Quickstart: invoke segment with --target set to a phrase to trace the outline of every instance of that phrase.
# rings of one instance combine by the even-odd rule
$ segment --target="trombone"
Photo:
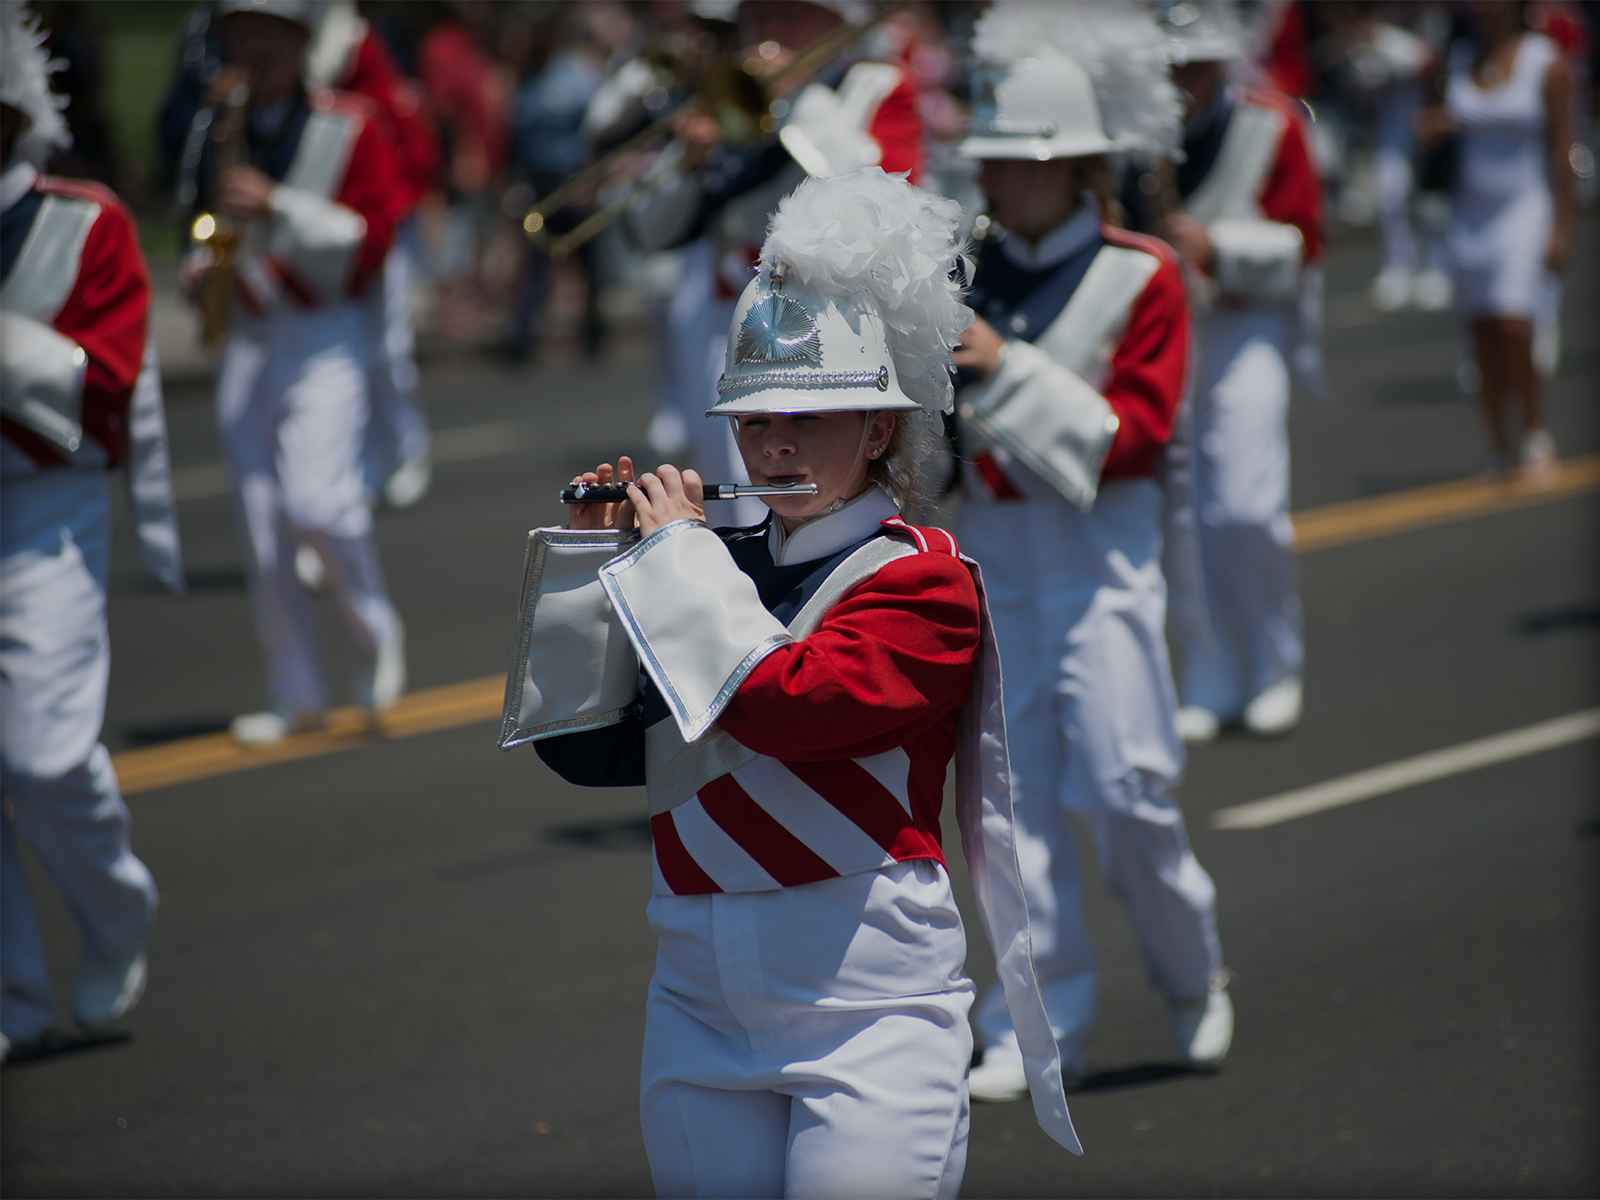
[[[791,62],[763,80],[760,76],[764,61],[759,53],[737,64],[724,57],[712,63],[697,82],[694,94],[600,157],[529,209],[521,223],[525,234],[554,260],[562,260],[619,219],[639,195],[659,185],[670,172],[649,172],[569,231],[554,237],[547,228],[547,218],[565,206],[572,197],[603,180],[617,160],[668,134],[679,117],[693,106],[704,108],[719,123],[730,140],[747,143],[776,130],[785,108],[775,109],[774,91],[788,79],[814,72],[842,55],[849,47],[879,25],[897,6],[888,2],[866,19],[837,27],[800,51]]]

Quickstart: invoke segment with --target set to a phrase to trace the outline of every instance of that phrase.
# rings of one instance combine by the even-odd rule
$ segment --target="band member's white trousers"
[[[378,494],[391,475],[403,464],[428,457],[431,437],[418,392],[419,374],[415,359],[415,340],[411,308],[415,261],[410,236],[414,235],[415,215],[403,221],[384,263],[381,288],[374,288],[367,300],[373,349],[369,379],[370,420],[367,431],[364,463],[365,481],[369,490]]]
[[[1290,337],[1289,315],[1281,312],[1216,310],[1197,325],[1198,370],[1194,398],[1196,437],[1195,482],[1202,569],[1214,643],[1210,648],[1185,639],[1180,646],[1179,680],[1182,703],[1205,708],[1226,719],[1235,716],[1263,690],[1303,670],[1302,626],[1289,491],[1288,403],[1290,383],[1285,351]]]
[[[939,865],[923,861],[786,889],[740,894],[653,897],[646,911],[660,945],[648,999],[641,1090],[641,1124],[658,1197],[955,1197],[965,1170],[968,1123],[967,1069],[973,1045],[967,1019],[974,988],[965,973],[965,935],[947,875]]]
[[[320,713],[329,706],[318,660],[317,629],[310,598],[294,573],[294,553],[301,542],[313,544],[325,564],[329,586],[349,635],[355,702],[366,701],[380,640],[393,635],[397,621],[370,536],[371,516],[364,497],[361,458],[368,416],[367,383],[370,347],[362,304],[351,301],[307,311],[280,311],[262,319],[236,311],[218,382],[218,425],[245,545],[245,557],[257,634],[265,656],[269,702],[290,713]]]
[[[86,952],[110,959],[130,951],[146,936],[157,907],[157,892],[147,867],[130,851],[130,820],[107,751],[100,741],[110,663],[105,597],[111,515],[107,474],[90,470],[54,470],[7,479],[0,487],[0,787],[12,815],[0,819],[0,1027],[13,1042],[35,1039],[47,1027],[55,1004],[34,905],[18,854],[19,837],[58,887],[81,932]]]
[[[1213,883],[1190,849],[1182,814],[1171,792],[1181,778],[1185,756],[1174,727],[1176,704],[1164,634],[1166,591],[1161,569],[1163,494],[1154,480],[1108,482],[1087,515],[1057,498],[996,502],[972,496],[964,503],[957,535],[963,549],[981,563],[1001,657],[1021,875],[1030,911],[1034,957],[1048,1013],[1069,1074],[1085,1073],[1084,1048],[1094,1019],[1097,966],[1081,912],[1082,871],[1070,818],[1077,818],[1091,838],[1105,884],[1129,913],[1153,988],[1172,999],[1201,996],[1220,962]],[[986,1049],[1016,1045],[1003,994],[996,984],[978,1005],[977,1025]]]

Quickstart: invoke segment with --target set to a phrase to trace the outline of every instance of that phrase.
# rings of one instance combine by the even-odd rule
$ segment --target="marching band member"
[[[918,453],[950,399],[949,349],[970,316],[951,277],[960,207],[874,169],[802,185],[782,203],[730,328],[714,416],[731,418],[748,476],[759,485],[816,484],[816,494],[769,499],[770,517],[757,528],[707,529],[699,476],[664,466],[629,486],[627,505],[574,507],[569,528],[535,532],[540,572],[565,571],[544,602],[535,588],[508,699],[505,745],[535,739],[545,761],[576,784],[647,786],[654,846],[654,894],[647,913],[660,945],[647,1005],[640,1119],[659,1196],[957,1195],[966,1159],[972,985],[964,970],[966,938],[945,867],[939,817],[947,765],[956,754],[958,814],[980,910],[1015,1012],[1042,1127],[1077,1152],[1031,957],[1011,829],[1000,682],[979,573],[946,532],[909,525],[899,511],[915,494]],[[587,485],[633,479],[627,459],[582,476]]]
[[[1230,86],[1226,66],[1243,54],[1243,39],[1230,2],[1188,1],[1159,8],[1186,108],[1183,160],[1176,177],[1184,208],[1159,220],[1156,230],[1177,249],[1196,287],[1196,488],[1205,599],[1213,636],[1205,640],[1179,635],[1180,730],[1187,741],[1210,741],[1225,721],[1241,717],[1246,728],[1260,735],[1282,734],[1297,725],[1302,711],[1303,641],[1289,498],[1288,400],[1291,368],[1317,391],[1325,390],[1320,367],[1320,266],[1324,242],[1322,192],[1295,102],[1275,93]]]
[[[363,470],[368,489],[394,508],[408,507],[422,498],[431,483],[430,434],[419,396],[411,299],[417,265],[414,259],[416,207],[440,172],[441,154],[433,116],[420,86],[404,77],[381,37],[359,14],[352,0],[332,0],[322,6],[318,28],[307,57],[307,81],[312,89],[331,88],[367,99],[387,125],[398,154],[400,196],[396,204],[397,229],[382,269],[382,285],[367,289],[375,341],[368,382],[370,415]]]
[[[106,593],[112,515],[107,470],[126,466],[132,512],[146,565],[169,589],[183,590],[158,373],[148,322],[151,285],[131,215],[111,192],[98,184],[40,176],[34,164],[71,142],[47,76],[65,64],[47,61],[36,19],[18,2],[0,3],[0,471],[0,788],[6,802],[0,829],[0,1060],[41,1040],[55,1007],[45,951],[15,839],[21,838],[57,885],[82,934],[83,948],[73,996],[74,1019],[89,1030],[107,1026],[132,1010],[146,986],[148,941],[159,898],[149,871],[130,849],[130,817],[101,734],[109,673]]]
[[[710,262],[709,287],[704,294],[705,316],[686,310],[679,319],[710,332],[698,358],[708,403],[723,352],[722,333],[751,274],[769,220],[779,201],[808,176],[826,178],[876,164],[889,173],[907,172],[918,183],[922,162],[922,128],[913,80],[901,66],[885,62],[829,63],[812,78],[793,82],[779,128],[744,146],[726,142],[716,121],[703,113],[685,117],[677,132],[685,167],[640,200],[629,215],[629,227],[645,250],[657,250],[703,241],[706,248],[690,250],[689,263]],[[735,5],[740,42],[749,57],[765,61],[775,71],[808,46],[846,23],[863,21],[872,10],[863,0],[765,0]],[[738,473],[739,458],[721,423],[689,418],[692,455],[702,470]],[[750,523],[761,519],[761,505],[747,499],[729,505],[735,522]]]
[[[274,743],[296,730],[319,727],[328,704],[317,656],[317,633],[310,599],[294,571],[295,548],[308,542],[320,556],[352,644],[354,701],[376,712],[405,690],[404,631],[387,593],[374,546],[361,469],[372,342],[368,300],[389,248],[397,205],[405,194],[389,139],[373,111],[360,99],[304,87],[302,63],[318,7],[308,0],[221,0],[215,25],[230,64],[213,83],[213,101],[221,100],[248,77],[247,163],[221,170],[216,196],[207,198],[221,213],[247,222],[217,394],[221,438],[246,547],[246,565],[257,632],[266,660],[269,709],[234,719],[233,734],[242,744]]]
[[[1084,1049],[1094,1016],[1097,969],[1080,910],[1082,873],[1070,824],[1074,815],[1089,829],[1108,889],[1127,907],[1152,984],[1165,997],[1177,1046],[1192,1066],[1214,1068],[1229,1049],[1233,1020],[1215,925],[1215,887],[1193,854],[1173,791],[1185,766],[1166,644],[1167,586],[1162,567],[1165,496],[1158,476],[1188,383],[1189,323],[1181,269],[1166,245],[1108,224],[1109,176],[1103,155],[1119,151],[1163,152],[1178,138],[1179,110],[1153,23],[1134,6],[1000,4],[979,20],[974,45],[993,94],[981,94],[962,153],[978,160],[990,218],[970,300],[977,315],[954,359],[972,381],[958,395],[965,492],[957,533],[984,565],[1004,670],[1022,878],[1034,924],[1034,953],[1069,1086],[1087,1072]],[[996,988],[980,1003],[976,1018],[985,1056],[971,1076],[974,1099],[1019,1099],[1029,1087],[1005,994]]]

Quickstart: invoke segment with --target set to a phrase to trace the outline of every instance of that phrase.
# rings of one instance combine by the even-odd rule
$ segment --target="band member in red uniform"
[[[365,474],[369,490],[393,507],[406,507],[421,499],[431,482],[430,435],[418,392],[411,300],[417,270],[415,206],[437,181],[441,165],[439,141],[432,114],[421,86],[403,76],[381,37],[360,14],[352,0],[334,0],[321,6],[320,22],[306,61],[309,86],[331,88],[368,99],[389,127],[398,155],[401,194],[397,201],[397,229],[384,265],[382,288],[370,289],[375,345],[369,384],[370,420],[366,439]]]
[[[21,4],[0,4],[0,474],[0,784],[7,806],[0,820],[0,1060],[36,1049],[50,1022],[54,1000],[43,943],[16,842],[20,837],[58,887],[81,932],[83,947],[73,995],[73,1017],[86,1029],[105,1027],[129,1012],[143,993],[157,893],[148,868],[131,852],[129,817],[107,749],[100,741],[109,672],[106,590],[111,523],[110,469],[126,468],[133,519],[147,566],[174,591],[182,588],[159,380],[148,323],[151,284],[132,218],[116,196],[98,184],[40,176],[36,166],[71,142],[47,76],[64,64],[47,62],[36,21]]]
[[[222,104],[246,80],[250,90],[243,163],[218,171],[216,195],[200,195],[199,204],[245,224],[229,332],[218,381],[218,415],[222,444],[247,551],[246,563],[257,632],[265,657],[269,708],[235,719],[233,735],[246,745],[267,743],[321,724],[329,702],[319,666],[314,612],[294,569],[296,547],[309,543],[321,559],[352,645],[354,702],[376,712],[402,694],[405,678],[403,628],[387,594],[374,547],[361,470],[372,347],[369,292],[379,287],[398,206],[406,194],[383,121],[359,98],[304,87],[302,62],[318,8],[308,0],[222,0],[215,23],[228,63],[213,83],[211,101]],[[213,175],[202,159],[201,179]]]
[[[542,758],[574,783],[648,787],[654,847],[654,893],[647,915],[661,942],[647,1010],[640,1116],[657,1191],[662,1196],[956,1196],[965,1164],[972,985],[964,970],[966,939],[947,875],[939,821],[947,764],[958,756],[957,811],[980,908],[1017,1021],[1042,1127],[1075,1151],[1057,1060],[1033,971],[1012,835],[1000,682],[980,575],[946,532],[909,525],[899,511],[917,496],[917,462],[951,396],[948,349],[970,317],[953,279],[959,207],[876,170],[804,183],[782,203],[730,328],[714,416],[732,420],[749,477],[761,486],[815,486],[815,493],[770,498],[771,517],[756,528],[708,529],[700,477],[665,465],[629,487],[627,504],[575,506],[569,528],[538,531],[503,745],[536,739]],[[594,486],[633,476],[625,459],[575,480]]]
[[[1233,1021],[1216,931],[1214,886],[1190,847],[1174,791],[1185,767],[1165,635],[1168,591],[1162,552],[1168,505],[1162,469],[1188,384],[1189,326],[1183,279],[1176,258],[1165,244],[1109,225],[1109,181],[1104,156],[1120,150],[1160,155],[1177,142],[1180,112],[1153,23],[1136,6],[1000,3],[979,20],[974,42],[993,92],[982,92],[962,153],[978,160],[990,218],[971,297],[976,318],[954,359],[971,381],[958,395],[965,493],[957,534],[985,568],[1004,670],[1022,877],[1035,923],[1034,952],[1068,1083],[1086,1074],[1085,1047],[1094,1018],[1097,968],[1080,909],[1082,872],[1071,826],[1074,816],[1090,831],[1107,887],[1129,913],[1153,987],[1164,997],[1178,1050],[1193,1067],[1214,1068],[1229,1050]],[[1005,996],[996,988],[977,1009],[985,1056],[971,1076],[974,1099],[1020,1099],[1029,1086]]]
[[[1228,64],[1243,55],[1243,37],[1232,3],[1206,0],[1160,7],[1175,78],[1185,97],[1184,161],[1176,169],[1182,208],[1157,220],[1154,229],[1174,246],[1188,271],[1196,314],[1195,477],[1205,604],[1213,636],[1203,640],[1179,635],[1180,729],[1191,742],[1213,739],[1223,722],[1238,719],[1254,734],[1280,735],[1297,725],[1302,711],[1303,639],[1289,500],[1288,402],[1291,370],[1315,392],[1326,390],[1320,363],[1321,263],[1324,242],[1322,187],[1310,154],[1301,105],[1280,94],[1238,87],[1228,79]]]

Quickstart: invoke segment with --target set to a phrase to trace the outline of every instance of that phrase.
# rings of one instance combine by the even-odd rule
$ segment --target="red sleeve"
[[[86,432],[105,448],[113,463],[121,461],[125,446],[128,406],[141,365],[145,346],[150,297],[149,271],[137,241],[134,223],[126,208],[110,192],[98,187],[87,197],[101,204],[101,211],[85,240],[76,281],[52,326],[79,345],[87,356],[81,421]],[[60,189],[65,194],[82,195],[82,188]]]
[[[405,200],[401,212],[408,211],[436,179],[440,165],[440,148],[431,110],[420,87],[404,77],[378,35],[369,31],[359,46],[349,75],[340,85],[343,89],[365,97],[373,103],[388,126],[398,152],[400,173],[405,187]]]
[[[1321,261],[1325,244],[1322,183],[1311,159],[1302,122],[1297,114],[1288,112],[1289,117],[1273,168],[1258,202],[1267,219],[1297,226],[1303,236],[1306,263]]]
[[[1182,275],[1170,252],[1162,252],[1161,263],[1132,308],[1126,330],[1112,358],[1109,378],[1102,393],[1119,419],[1119,427],[1102,470],[1102,480],[1151,474],[1172,434],[1173,423],[1185,386],[1190,340],[1188,303]],[[1130,240],[1128,234],[1109,238],[1122,243]],[[1150,239],[1138,238],[1139,248],[1145,248]]]
[[[774,651],[750,674],[720,718],[720,725],[741,744],[761,754],[787,761],[828,761],[878,754],[907,744],[966,703],[979,644],[979,603],[970,572],[957,557],[926,551],[891,562],[839,602],[810,636]]]
[[[383,123],[365,117],[352,150],[340,191],[334,198],[335,202],[357,211],[366,222],[365,237],[352,268],[351,295],[359,293],[372,273],[380,269],[388,252],[405,197],[401,184],[397,156]]]
[[[880,166],[887,173],[910,172],[909,181],[916,185],[922,181],[922,123],[917,108],[915,90],[908,75],[903,71],[901,81],[882,102],[874,116],[868,131],[881,148]]]

